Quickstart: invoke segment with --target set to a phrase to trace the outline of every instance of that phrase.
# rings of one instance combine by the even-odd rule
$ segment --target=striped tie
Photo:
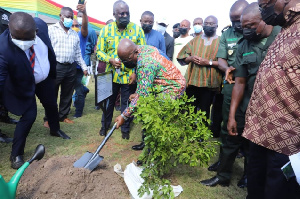
[[[30,63],[33,70],[33,74],[34,72],[35,58],[35,52],[33,46],[31,46],[29,51]]]

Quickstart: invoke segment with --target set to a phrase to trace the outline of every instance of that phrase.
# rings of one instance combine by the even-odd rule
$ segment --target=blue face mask
[[[66,28],[68,28],[68,29],[72,27],[73,21],[71,18],[64,18],[64,19],[63,23]]]
[[[194,26],[193,26],[195,34],[196,33],[200,33],[202,30],[203,29],[201,25],[196,25]]]

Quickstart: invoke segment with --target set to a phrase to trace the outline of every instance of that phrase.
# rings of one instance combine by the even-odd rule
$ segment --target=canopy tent
[[[46,23],[51,24],[56,23],[59,19],[59,15],[60,11],[63,6],[51,0],[0,0],[0,7],[7,10],[11,12],[15,12],[20,11],[30,13],[34,16],[43,19]],[[105,23],[94,18],[90,17],[89,18],[89,22],[92,27],[97,31],[101,31],[100,30],[104,25],[105,27]],[[74,11],[74,14],[77,15],[77,11]]]

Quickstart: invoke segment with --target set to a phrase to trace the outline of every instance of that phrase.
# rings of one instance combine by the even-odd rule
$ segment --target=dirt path
[[[128,190],[122,178],[120,177],[114,172],[112,167],[108,167],[108,163],[103,160],[97,169],[90,173],[89,170],[73,168],[73,163],[79,158],[73,156],[71,157],[53,157],[47,160],[42,160],[37,162],[33,162],[26,170],[19,183],[17,198],[22,199],[53,199],[57,198],[62,199],[88,199],[92,198],[99,199],[107,199],[130,198]]]

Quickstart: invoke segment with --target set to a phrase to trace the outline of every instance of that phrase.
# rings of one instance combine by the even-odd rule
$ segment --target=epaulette
[[[231,23],[230,25],[228,25],[222,29],[221,33],[225,32],[227,30],[232,27]]]
[[[239,44],[246,39],[243,37],[242,38],[238,40],[237,44]]]

